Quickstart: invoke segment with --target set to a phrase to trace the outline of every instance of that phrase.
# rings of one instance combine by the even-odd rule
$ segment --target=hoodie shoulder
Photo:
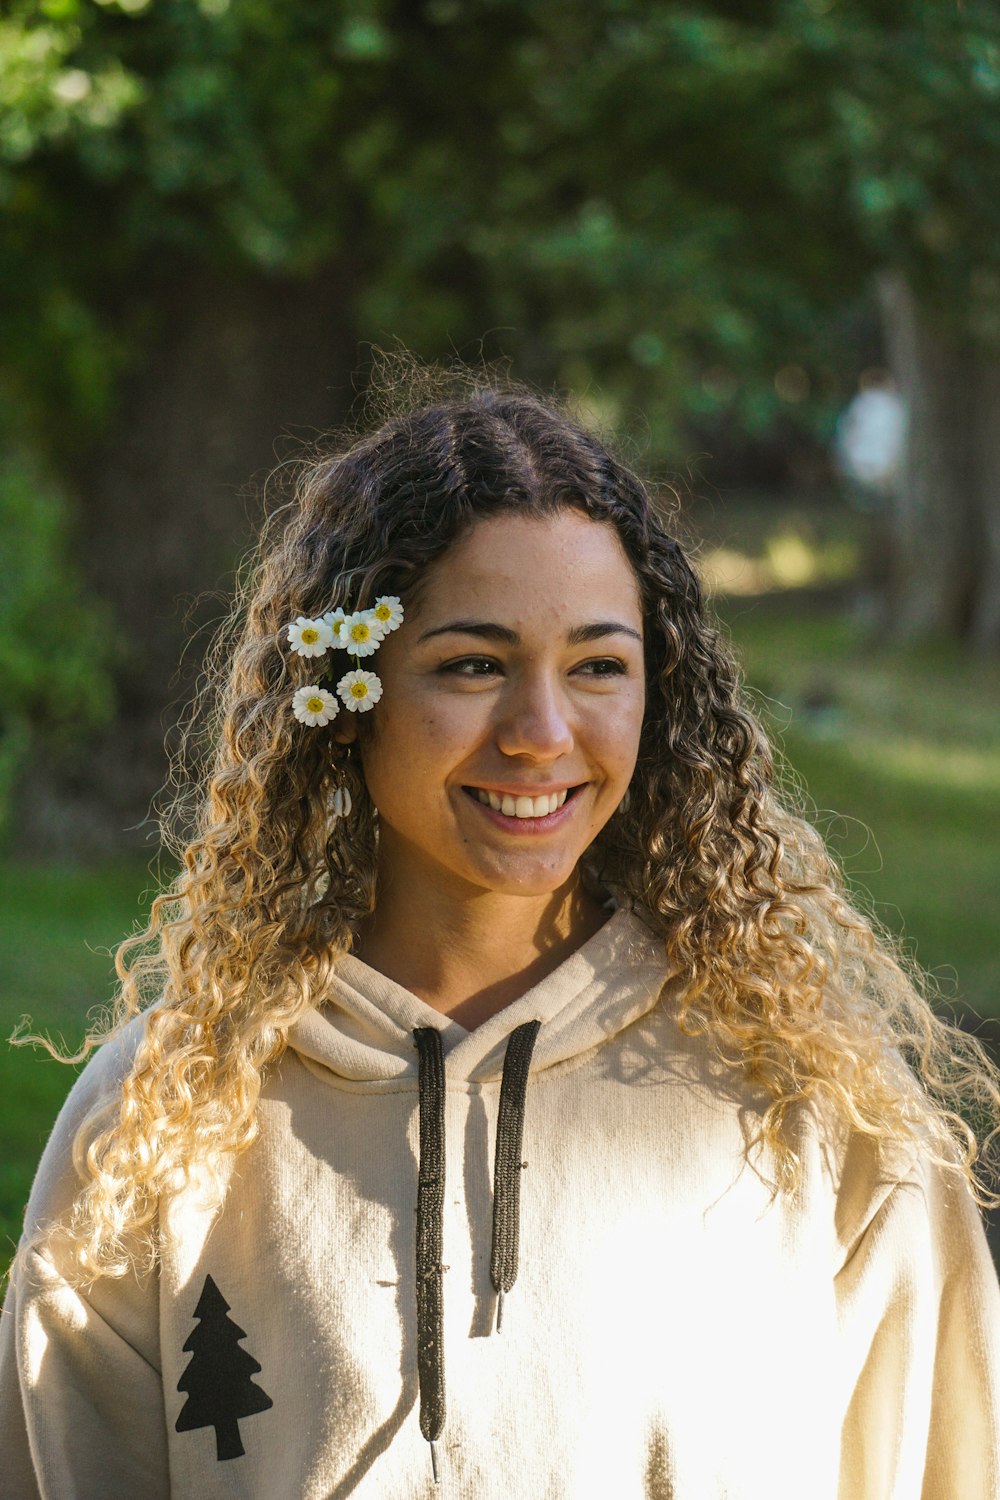
[[[145,1016],[144,1012],[131,1020],[93,1055],[76,1078],[59,1112],[40,1160],[25,1213],[24,1239],[31,1244],[44,1237],[44,1229],[68,1210],[83,1180],[75,1165],[75,1144],[80,1133],[90,1123],[94,1137],[115,1108],[122,1079],[127,1075],[144,1034]],[[43,1056],[37,1059],[36,1066],[61,1066]]]

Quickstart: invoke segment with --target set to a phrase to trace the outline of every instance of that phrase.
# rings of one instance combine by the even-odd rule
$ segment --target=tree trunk
[[[980,356],[977,385],[975,444],[976,493],[978,502],[979,584],[974,604],[970,633],[972,645],[982,654],[1000,652],[1000,359],[990,351]]]
[[[966,641],[982,651],[997,650],[1000,640],[1000,363],[993,351],[932,317],[916,300],[906,279],[896,271],[881,275],[877,287],[889,364],[909,414],[903,474],[889,511],[888,633],[898,641],[940,635]]]
[[[305,283],[262,278],[211,279],[199,271],[156,296],[157,332],[122,385],[116,418],[95,459],[67,479],[79,502],[80,559],[91,589],[110,606],[122,654],[117,670],[118,706],[114,724],[70,761],[42,757],[23,778],[13,822],[16,852],[80,857],[156,850],[158,833],[149,808],[167,773],[164,738],[193,690],[211,623],[224,613],[235,560],[249,541],[259,509],[254,489],[296,438],[310,440],[342,418],[353,396],[349,381],[356,357],[351,292],[342,275],[333,271]]]

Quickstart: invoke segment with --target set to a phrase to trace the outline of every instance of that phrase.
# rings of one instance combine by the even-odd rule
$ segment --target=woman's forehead
[[[507,513],[478,520],[431,566],[421,584],[416,608],[425,624],[430,617],[474,605],[481,611],[486,605],[505,614],[527,608],[555,613],[592,613],[598,605],[628,614],[633,622],[642,615],[638,580],[615,529],[607,523],[593,521],[575,510],[565,509],[549,515],[528,517]]]

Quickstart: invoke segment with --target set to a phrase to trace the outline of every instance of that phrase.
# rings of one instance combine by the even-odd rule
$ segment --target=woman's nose
[[[522,755],[552,760],[573,750],[574,738],[569,715],[569,707],[559,686],[549,678],[540,675],[529,677],[512,687],[500,706],[500,714],[496,730],[497,744],[503,753],[511,756]]]

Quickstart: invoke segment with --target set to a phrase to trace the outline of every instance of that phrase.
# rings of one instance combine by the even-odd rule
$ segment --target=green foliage
[[[637,403],[649,411],[660,449],[677,414],[733,408],[740,424],[761,431],[794,404],[797,420],[827,431],[845,361],[839,312],[857,298],[870,269],[889,262],[945,307],[970,307],[978,330],[1000,307],[1000,18],[991,0],[768,0],[754,7],[661,0],[347,0],[333,8],[318,0],[45,0],[13,0],[0,27],[0,202],[12,232],[0,253],[0,299],[9,398],[39,421],[50,444],[73,423],[73,440],[101,426],[116,379],[155,313],[157,286],[193,265],[294,277],[326,268],[347,287],[359,333],[436,354],[492,327],[525,373],[586,387],[597,375],[625,419]],[[810,375],[793,401],[773,372],[790,361]]]
[[[112,715],[112,693],[109,670],[112,653],[110,629],[102,609],[83,596],[76,570],[71,561],[68,517],[61,494],[24,463],[11,460],[0,468],[0,574],[6,583],[0,598],[0,828],[18,770],[39,742],[69,746]]]

